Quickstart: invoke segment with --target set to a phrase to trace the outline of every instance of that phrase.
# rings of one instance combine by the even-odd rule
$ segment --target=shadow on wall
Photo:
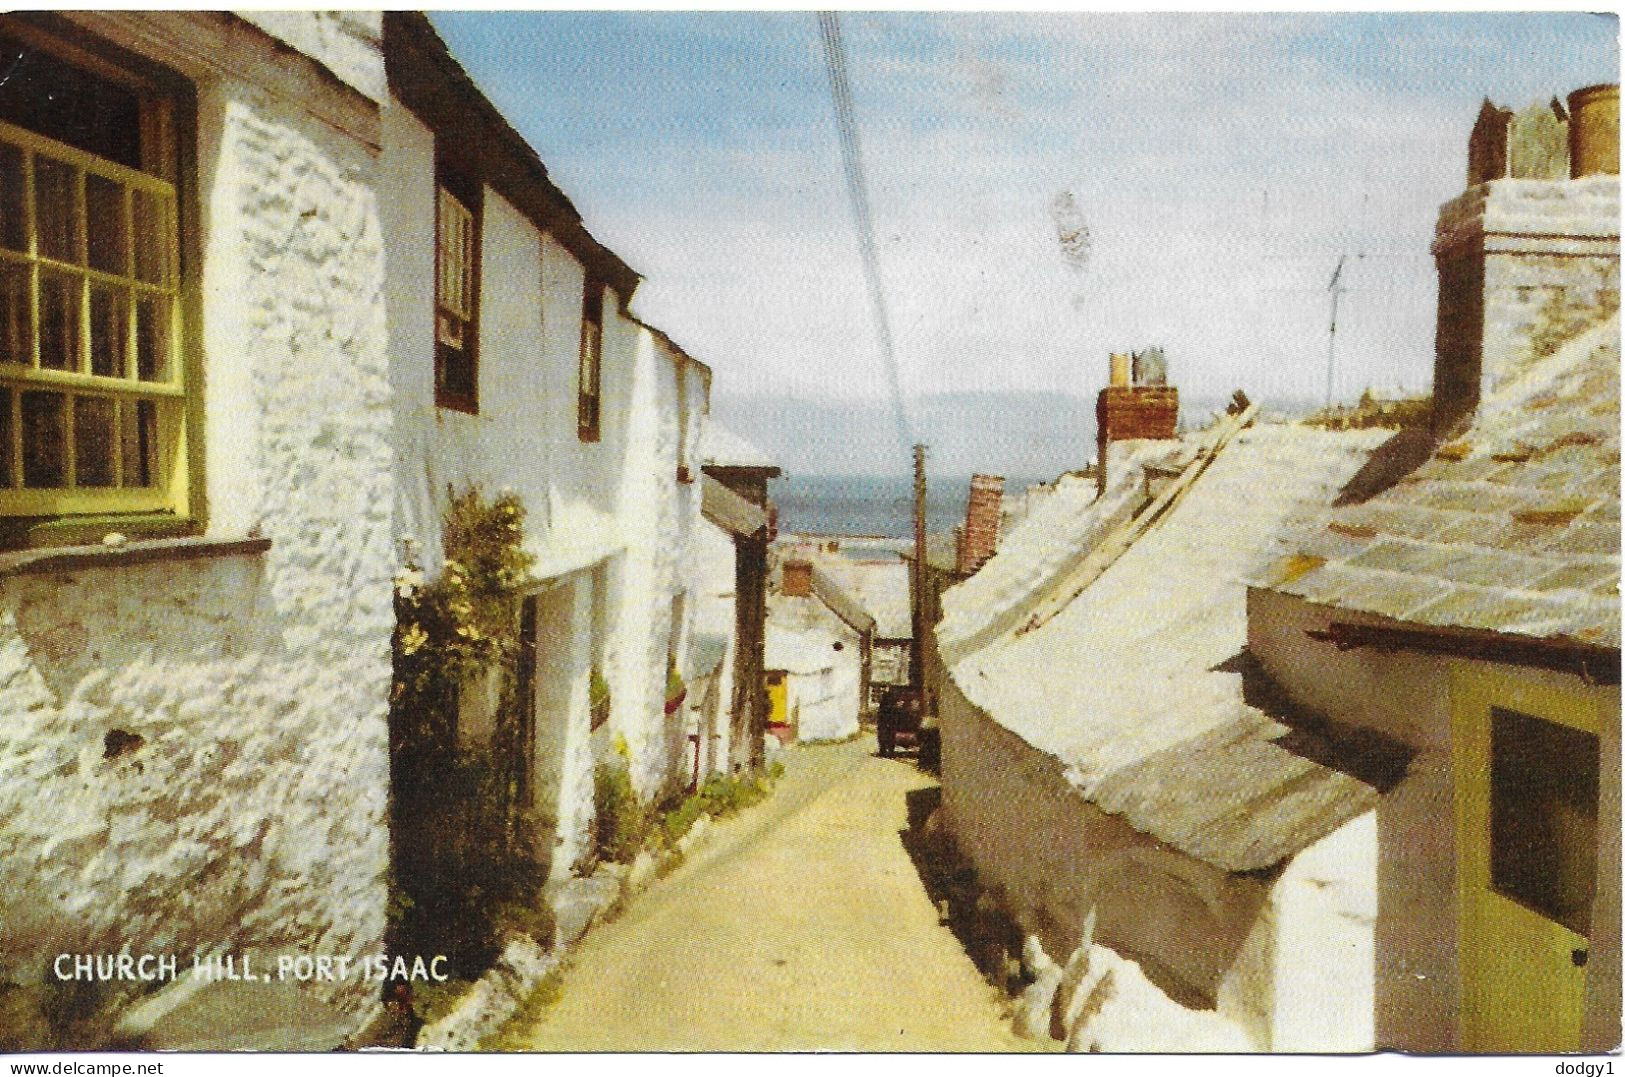
[[[1385,794],[1404,778],[1416,750],[1402,742],[1369,729],[1335,722],[1323,715],[1309,711],[1293,701],[1250,651],[1244,650],[1212,668],[1214,672],[1234,673],[1242,678],[1243,701],[1291,729],[1273,742],[1282,748],[1320,765],[1340,771]]]

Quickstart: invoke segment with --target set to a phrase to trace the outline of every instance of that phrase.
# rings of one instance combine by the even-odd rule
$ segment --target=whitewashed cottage
[[[114,1034],[102,1018],[142,996],[170,1000],[180,985],[149,962],[147,978],[102,980],[59,955],[175,955],[184,978],[194,955],[247,957],[264,970],[281,954],[375,954],[385,934],[393,494],[383,175],[379,158],[389,106],[378,14],[108,12],[8,15],[0,23],[6,78],[0,93],[0,591],[0,987],[15,1045],[91,1047]],[[229,1025],[195,1026],[184,1045],[330,1046],[359,1029],[378,1009],[378,985],[352,979],[267,986]],[[61,1001],[71,996],[83,1021],[63,1023]]]

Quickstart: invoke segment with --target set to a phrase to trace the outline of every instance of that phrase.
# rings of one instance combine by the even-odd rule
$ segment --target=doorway
[[[1559,1052],[1579,1049],[1597,877],[1599,788],[1601,775],[1600,713],[1593,699],[1505,671],[1462,666],[1452,672],[1452,705],[1456,763],[1458,879],[1461,907],[1462,1047],[1475,1052]]]

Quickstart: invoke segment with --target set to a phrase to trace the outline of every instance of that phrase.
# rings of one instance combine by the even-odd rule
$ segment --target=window
[[[578,397],[578,428],[580,440],[595,443],[600,438],[602,336],[604,285],[588,278],[584,290]]]
[[[34,44],[0,36],[0,59],[12,72],[0,97],[0,516],[9,519],[124,512],[186,512],[185,439],[186,388],[181,356],[179,229],[172,102],[130,76],[104,70],[101,61],[67,62]]]
[[[1599,738],[1594,734],[1519,712],[1496,707],[1491,709],[1490,839],[1491,885],[1499,893],[1582,935],[1588,935],[1595,889],[1597,817],[1600,765]]]
[[[437,188],[436,215],[436,319],[435,391],[438,405],[471,412],[477,410],[477,392],[478,228],[478,189],[443,175]]]

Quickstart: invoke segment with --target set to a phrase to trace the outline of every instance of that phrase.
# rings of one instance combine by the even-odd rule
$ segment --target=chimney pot
[[[1132,364],[1131,354],[1126,353],[1110,353],[1110,377],[1109,384],[1114,387],[1127,387],[1131,384]]]
[[[783,595],[790,597],[809,597],[812,592],[812,565],[808,560],[792,559],[784,562],[781,589]]]

